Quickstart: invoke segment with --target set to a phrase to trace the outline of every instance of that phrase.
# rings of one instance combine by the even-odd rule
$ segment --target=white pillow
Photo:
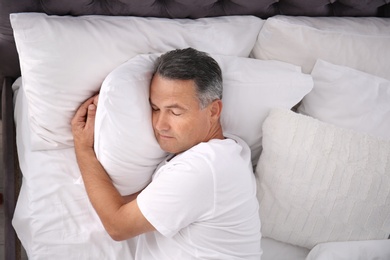
[[[263,124],[263,150],[255,172],[258,186],[258,198],[260,205],[260,216],[262,224],[262,234],[266,237],[304,247],[311,248],[320,243],[327,242],[361,240],[388,239],[390,232],[390,141],[386,141],[348,129],[341,128],[288,110],[276,109],[272,111]]]
[[[153,70],[153,64],[158,55],[154,54],[145,54],[134,57],[110,73],[103,84],[100,94],[95,127],[96,131],[95,150],[99,159],[122,194],[128,194],[138,190],[147,184],[156,166],[162,159],[164,155],[155,140],[151,122],[151,111],[149,105],[149,86]],[[296,66],[281,62],[265,61],[229,56],[212,55],[220,65],[223,75],[224,86],[223,97],[223,109],[221,117],[221,122],[225,133],[237,135],[247,142],[252,151],[252,161],[257,163],[260,154],[262,133],[261,126],[271,107],[291,108],[303,98],[312,88],[312,80],[310,76],[302,73]]]
[[[18,13],[10,16],[20,61],[23,84],[25,88],[32,131],[32,148],[36,150],[61,148],[72,146],[73,142],[70,127],[70,122],[73,115],[80,103],[99,90],[102,82],[109,72],[130,58],[140,53],[163,52],[178,48],[191,47],[211,53],[239,56],[248,56],[253,47],[263,22],[260,18],[249,16],[240,16],[205,18],[195,20],[189,19],[146,18],[138,17],[82,16],[78,17],[62,16],[50,16],[40,13]]]
[[[314,81],[314,88],[303,100],[301,104],[298,108],[298,112],[314,117],[322,121],[334,124],[342,127],[349,128],[374,135],[390,141],[390,80],[383,79],[357,70],[342,66],[335,65],[321,60],[318,60],[312,72],[312,76]]]
[[[257,164],[262,148],[261,144],[262,134],[262,125],[271,108],[276,107],[290,109],[300,102],[304,96],[312,90],[313,86],[313,82],[311,76],[302,73],[300,68],[291,64],[277,61],[265,61],[247,58],[237,58],[213,56],[219,64],[223,73],[224,90],[223,95],[223,108],[221,117],[221,121],[224,131],[238,136],[246,142],[251,149],[253,166]]]
[[[388,239],[386,240],[374,240],[358,241],[338,242],[334,242],[322,243],[317,245],[310,251],[305,260],[352,260],[369,260],[367,259],[376,260],[390,260],[390,240]]]
[[[298,65],[302,67],[303,72],[310,73],[317,59],[322,59],[334,63],[347,66],[385,78],[390,79],[390,19],[385,18],[365,17],[300,17],[276,16],[268,19],[264,25],[259,35],[258,40],[253,50],[253,57],[261,59],[274,59],[283,61]]]
[[[95,152],[99,160],[112,179],[113,183],[122,195],[127,195],[132,194],[142,189],[151,181],[151,177],[156,167],[164,158],[167,154],[161,149],[155,138],[152,126],[151,113],[151,108],[149,102],[149,87],[154,67],[154,61],[159,55],[156,54],[152,55],[138,55],[112,71],[106,78],[103,83],[100,92],[95,123]]]

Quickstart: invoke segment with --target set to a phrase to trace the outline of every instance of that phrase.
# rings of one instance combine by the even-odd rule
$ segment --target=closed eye
[[[153,111],[159,111],[159,108],[153,105],[151,105],[152,112]]]
[[[170,112],[175,116],[179,116],[183,114],[182,113],[178,113],[173,111]]]

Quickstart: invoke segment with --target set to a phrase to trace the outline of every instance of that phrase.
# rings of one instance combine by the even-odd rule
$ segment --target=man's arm
[[[80,106],[72,121],[72,131],[74,138],[76,156],[77,160],[88,196],[94,208],[110,236],[115,240],[124,240],[155,229],[142,214],[137,204],[136,198],[137,194],[131,195],[123,198],[113,185],[111,180],[97,158],[93,148],[94,127],[97,101],[97,96],[89,99]]]

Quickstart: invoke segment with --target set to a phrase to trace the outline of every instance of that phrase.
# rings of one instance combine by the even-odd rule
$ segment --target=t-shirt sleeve
[[[214,181],[212,168],[203,159],[193,159],[175,163],[161,169],[158,175],[138,196],[137,201],[139,208],[148,221],[155,227],[158,232],[167,237],[171,237],[183,228],[194,222],[205,220],[213,214],[214,210]]]

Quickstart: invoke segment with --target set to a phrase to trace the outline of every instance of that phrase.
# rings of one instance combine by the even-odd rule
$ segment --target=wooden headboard
[[[4,191],[5,231],[5,259],[15,259],[19,258],[18,242],[11,224],[12,217],[14,212],[19,184],[18,176],[18,166],[16,153],[13,114],[12,90],[11,86],[13,82],[20,74],[19,61],[9,17],[9,13],[24,12],[40,12],[52,15],[70,15],[74,16],[89,15],[110,15],[179,18],[194,18],[234,15],[252,15],[262,18],[267,18],[278,14],[296,16],[357,16],[390,17],[390,0],[384,0],[258,0],[132,0],[71,0],[63,1],[43,0],[39,1],[33,0],[0,0],[0,81],[2,85],[2,105],[3,139],[4,166],[3,170],[5,187]]]

